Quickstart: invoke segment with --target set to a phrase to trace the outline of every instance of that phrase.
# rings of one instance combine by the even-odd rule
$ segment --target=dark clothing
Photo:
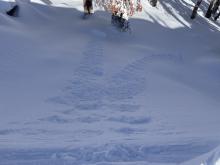
[[[87,11],[89,15],[90,13],[91,15],[92,7],[92,0],[85,0],[84,7]]]

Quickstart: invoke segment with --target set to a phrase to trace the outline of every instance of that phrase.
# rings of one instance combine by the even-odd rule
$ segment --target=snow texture
[[[196,19],[192,21],[190,17],[191,11],[195,1],[185,0],[164,0],[159,2],[156,8],[151,7],[148,1],[143,2],[143,11],[130,18],[131,34],[119,31],[111,25],[111,14],[96,7],[94,14],[86,19],[82,19],[83,11],[82,1],[76,0],[19,0],[15,1],[20,6],[19,17],[9,17],[5,13],[15,2],[0,1],[0,43],[1,47],[0,62],[0,165],[219,165],[220,157],[220,122],[219,118],[220,114],[220,50],[219,46],[220,36],[220,24],[204,18],[204,12],[208,5],[207,1],[204,1]]]

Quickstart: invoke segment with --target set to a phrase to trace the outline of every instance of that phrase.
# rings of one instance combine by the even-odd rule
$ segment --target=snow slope
[[[219,165],[220,161],[220,147],[217,147],[216,149],[212,151],[201,156],[189,161],[184,163],[183,165],[199,164],[204,165]]]
[[[83,164],[88,165],[159,165],[176,164],[199,165],[203,162],[207,165],[215,165],[220,156],[218,150],[220,135],[219,109],[220,105],[220,50],[219,46],[220,36],[220,25],[204,18],[203,14],[206,4],[203,5],[196,20],[189,20],[192,2],[188,0],[165,0],[159,3],[157,8],[150,7],[148,3],[144,1],[144,10],[131,19],[132,33],[121,33],[110,25],[110,14],[98,9],[92,17],[86,20],[82,20],[82,2],[77,0],[36,0],[32,1],[18,0],[20,11],[18,18],[9,17],[3,13],[11,7],[9,1],[0,1],[0,43],[1,47],[0,62],[0,165],[28,164],[53,165]]]

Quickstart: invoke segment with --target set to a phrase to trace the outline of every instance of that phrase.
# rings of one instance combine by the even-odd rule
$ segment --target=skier
[[[93,7],[92,0],[83,0],[84,8],[84,13],[85,15],[89,15],[93,13]]]

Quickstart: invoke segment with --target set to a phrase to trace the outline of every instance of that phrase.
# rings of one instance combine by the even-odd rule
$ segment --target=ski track
[[[181,132],[176,132],[168,128],[164,131],[163,125],[159,126],[158,130],[152,130],[147,126],[154,122],[154,118],[146,113],[140,104],[136,103],[135,98],[140,95],[143,91],[147,90],[147,69],[150,64],[156,61],[166,61],[174,63],[182,63],[183,59],[179,56],[167,54],[160,55],[147,55],[142,58],[138,59],[127,65],[117,73],[109,77],[105,77],[104,66],[104,48],[103,43],[105,40],[105,33],[97,31],[92,31],[93,38],[86,46],[79,66],[75,70],[71,82],[63,91],[63,97],[56,97],[49,99],[53,102],[67,104],[73,108],[57,111],[51,115],[37,120],[28,124],[35,125],[48,124],[67,125],[71,125],[74,134],[72,138],[73,141],[82,141],[89,137],[93,137],[97,138],[101,135],[110,132],[124,137],[123,143],[107,144],[100,146],[92,146],[70,149],[46,149],[42,150],[40,149],[17,151],[16,150],[0,151],[0,165],[27,165],[31,164],[76,165],[90,164],[99,165],[115,165],[119,162],[125,162],[137,165],[146,164],[147,162],[166,163],[179,163],[191,159],[196,156],[200,155],[212,149],[216,145],[211,142],[206,143],[200,142],[196,144],[194,143],[147,146],[143,145],[125,144],[125,141],[129,143],[129,139],[133,139],[141,134],[144,135],[150,132],[158,135],[173,134],[181,134]],[[0,130],[0,135],[3,136],[13,134],[33,135],[35,136],[43,134],[52,135],[62,134],[67,132],[57,129],[50,130],[46,129],[29,129],[28,127],[20,129],[8,129]],[[84,124],[93,125],[98,124],[102,126],[95,129],[87,128],[76,129],[79,126]]]
[[[81,115],[80,117],[71,120],[65,119],[59,116],[52,116],[43,121],[62,123],[73,122],[82,122],[92,123],[102,121],[127,124],[132,125],[146,125],[153,121],[150,116],[137,115],[136,112],[140,111],[141,105],[129,104],[135,97],[146,89],[147,80],[146,77],[146,69],[151,62],[157,60],[168,60],[174,62],[180,61],[179,57],[168,55],[153,55],[144,57],[129,64],[116,74],[109,78],[104,76],[103,61],[104,56],[102,43],[104,42],[102,32],[96,33],[99,40],[93,40],[88,43],[84,52],[83,57],[78,68],[74,72],[74,77],[69,86],[65,88],[64,92],[66,95],[62,98],[58,98],[59,102],[72,105],[74,108],[70,110],[61,111],[61,115],[75,115],[73,116]],[[112,129],[119,133],[134,132],[139,132],[139,128],[137,131],[134,128],[124,127],[122,128]],[[122,115],[116,117],[111,115],[109,111],[116,112]],[[83,111],[86,111],[86,116],[81,116]],[[122,113],[128,110],[127,117]],[[79,110],[81,113],[77,113]]]

